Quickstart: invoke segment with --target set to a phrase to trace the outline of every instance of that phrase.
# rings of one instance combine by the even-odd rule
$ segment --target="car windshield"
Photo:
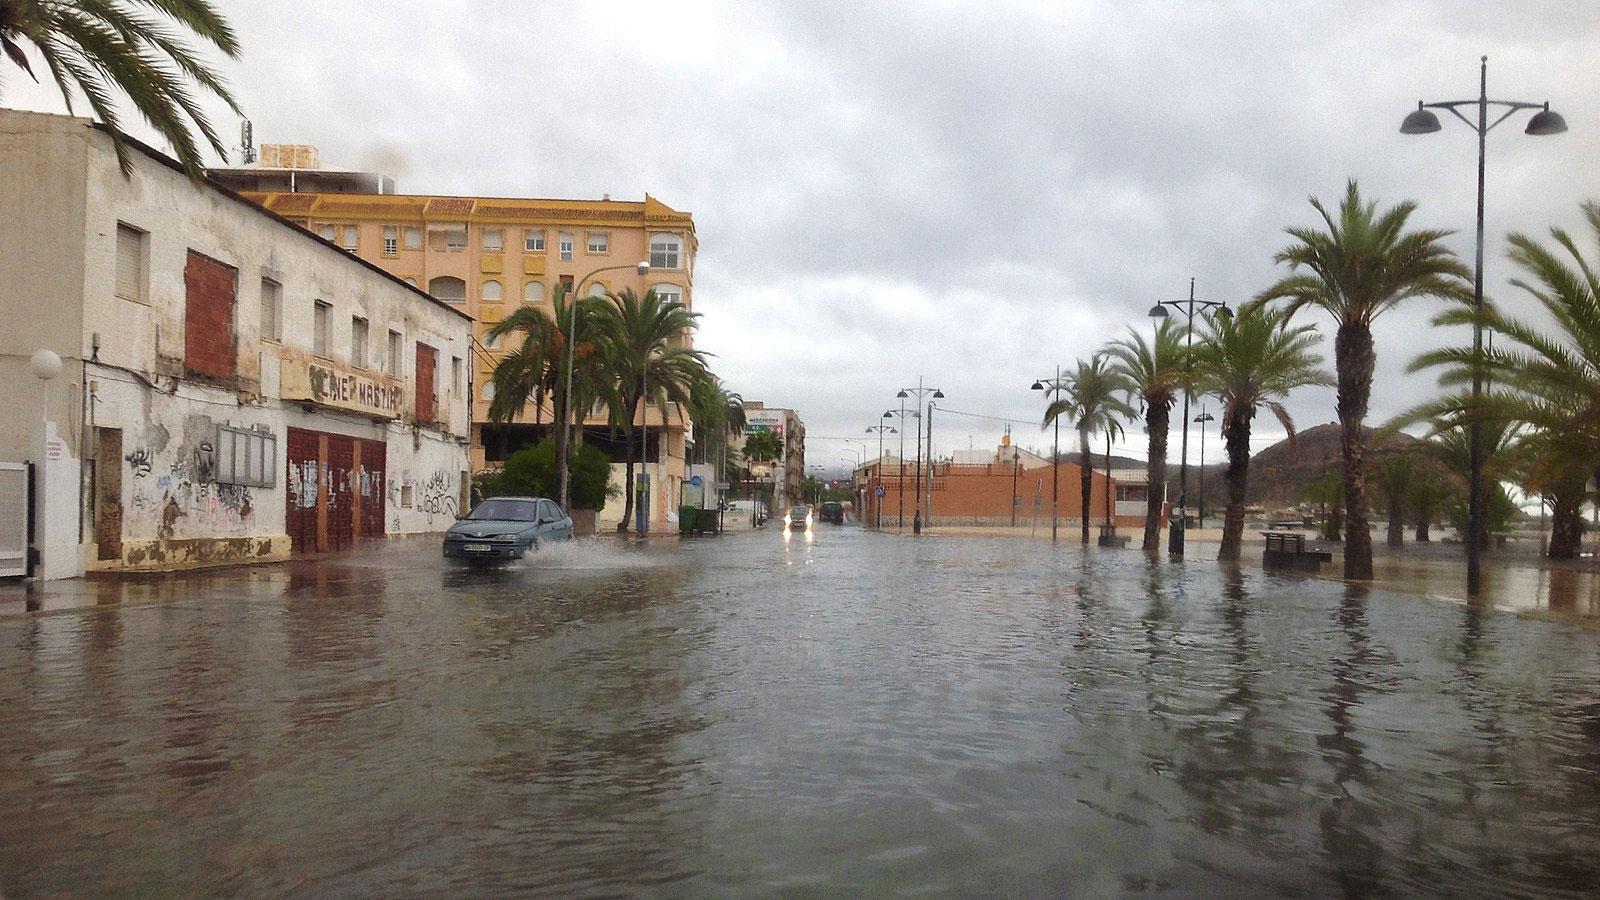
[[[808,513],[808,508],[801,506],[791,507],[789,514],[791,518],[796,519],[804,518]]]
[[[466,518],[473,520],[490,520],[532,522],[538,521],[537,502],[533,500],[499,499],[491,499],[481,502]]]

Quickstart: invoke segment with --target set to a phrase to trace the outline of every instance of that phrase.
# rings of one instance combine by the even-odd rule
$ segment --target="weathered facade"
[[[131,173],[121,173],[107,133],[83,119],[0,110],[0,236],[0,316],[25,326],[0,335],[0,461],[42,456],[30,432],[49,431],[48,465],[78,469],[76,498],[44,497],[51,518],[73,509],[77,542],[41,547],[55,575],[68,555],[77,556],[76,569],[163,569],[337,550],[366,537],[443,530],[461,505],[468,460],[471,319],[323,239],[214,185],[194,183],[164,155],[131,142]],[[65,363],[60,376],[43,386],[28,374],[27,358],[40,348],[56,352]]]

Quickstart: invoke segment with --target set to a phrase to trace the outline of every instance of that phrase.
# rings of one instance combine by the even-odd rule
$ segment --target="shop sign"
[[[344,369],[320,362],[284,360],[281,372],[281,394],[283,399],[309,401],[319,405],[387,418],[398,418],[401,413],[402,386],[397,380]]]

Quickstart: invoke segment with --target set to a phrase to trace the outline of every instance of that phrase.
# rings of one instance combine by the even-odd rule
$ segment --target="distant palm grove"
[[[1252,421],[1267,410],[1293,439],[1296,428],[1283,402],[1292,391],[1312,385],[1335,386],[1340,442],[1340,467],[1330,485],[1333,524],[1342,522],[1345,578],[1369,581],[1373,574],[1370,520],[1376,507],[1387,519],[1386,543],[1399,546],[1410,524],[1418,541],[1431,540],[1430,527],[1443,518],[1480,547],[1520,513],[1514,493],[1551,510],[1548,556],[1571,559],[1581,550],[1588,482],[1600,470],[1600,203],[1582,204],[1588,233],[1577,238],[1553,227],[1547,244],[1527,235],[1511,234],[1509,257],[1521,273],[1510,284],[1536,301],[1543,316],[1538,322],[1510,313],[1489,298],[1474,309],[1473,271],[1441,243],[1452,232],[1408,227],[1417,205],[1407,201],[1386,208],[1366,199],[1352,179],[1334,209],[1312,198],[1317,225],[1285,229],[1292,240],[1273,257],[1287,272],[1235,311],[1209,301],[1194,319],[1160,318],[1150,338],[1136,328],[1067,371],[1043,418],[1046,426],[1059,418],[1077,429],[1085,461],[1090,434],[1115,431],[1119,420],[1142,419],[1148,438],[1149,496],[1142,549],[1158,553],[1169,424],[1174,405],[1185,396],[1214,396],[1222,405],[1221,433],[1226,449],[1227,500],[1219,559],[1236,561],[1241,555]],[[1490,346],[1445,346],[1409,360],[1409,371],[1437,371],[1441,394],[1372,429],[1366,422],[1376,362],[1373,333],[1384,311],[1430,301],[1440,304],[1434,326],[1478,326],[1495,336]],[[1471,431],[1477,429],[1484,477],[1475,536],[1466,513]],[[1308,318],[1319,311],[1333,320],[1333,372],[1324,371],[1319,325]],[[1401,441],[1394,436],[1401,428],[1421,428],[1422,441]],[[1373,444],[1389,445],[1375,469],[1368,461]],[[1340,538],[1338,523],[1324,537]]]

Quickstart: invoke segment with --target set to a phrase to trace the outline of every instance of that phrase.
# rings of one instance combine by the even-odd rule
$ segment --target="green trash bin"
[[[691,506],[680,506],[678,512],[679,518],[680,534],[691,534],[696,533],[697,524],[696,509]]]

